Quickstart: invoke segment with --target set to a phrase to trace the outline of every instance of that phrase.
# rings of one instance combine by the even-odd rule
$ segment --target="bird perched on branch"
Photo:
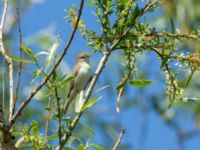
[[[92,73],[90,63],[89,61],[90,55],[89,53],[83,53],[78,56],[77,61],[72,71],[72,75],[74,78],[74,79],[70,84],[69,91],[67,95],[67,102],[64,109],[64,113],[66,113],[67,112],[69,107],[71,103],[77,96],[81,91],[85,89],[88,83],[91,78]]]

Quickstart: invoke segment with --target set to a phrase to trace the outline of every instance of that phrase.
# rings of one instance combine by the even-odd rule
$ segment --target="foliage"
[[[105,64],[111,53],[116,53],[121,50],[122,57],[119,62],[122,72],[120,75],[119,83],[116,87],[117,99],[117,111],[120,111],[121,98],[127,94],[126,88],[130,85],[133,88],[142,88],[152,86],[156,82],[146,77],[139,76],[139,67],[138,63],[142,55],[155,55],[160,64],[159,68],[165,76],[165,93],[168,97],[167,108],[175,107],[177,103],[185,101],[195,101],[200,99],[187,95],[185,91],[192,86],[192,81],[195,75],[200,69],[199,43],[200,35],[200,30],[193,30],[185,32],[176,31],[176,20],[172,17],[177,16],[172,8],[176,6],[171,4],[166,6],[169,2],[165,1],[161,3],[158,1],[147,1],[143,2],[131,0],[89,0],[85,7],[92,8],[94,14],[101,28],[101,31],[96,31],[87,27],[87,23],[81,17],[77,28],[87,43],[87,46],[92,49],[94,53],[103,53],[106,58]],[[23,63],[23,67],[32,75],[30,89],[27,95],[38,94],[34,97],[40,101],[42,108],[41,113],[46,114],[46,118],[36,121],[31,117],[31,124],[23,128],[18,128],[18,121],[13,128],[13,133],[17,138],[16,147],[22,149],[30,148],[37,149],[61,149],[60,147],[68,149],[88,150],[93,148],[99,150],[108,148],[92,142],[97,132],[80,119],[85,111],[88,111],[100,98],[96,92],[90,100],[90,94],[82,107],[82,103],[75,104],[79,111],[75,113],[73,109],[67,115],[63,114],[66,96],[66,89],[74,77],[67,74],[63,74],[62,69],[58,68],[52,71],[60,57],[59,54],[60,34],[56,38],[49,42],[49,47],[43,51],[38,51],[30,46],[23,43],[20,46],[23,52],[23,57],[17,57],[14,52],[8,56],[16,63]],[[171,17],[168,21],[168,25],[165,29],[159,30],[151,25],[146,19],[150,13],[152,13],[158,9],[162,9],[162,3],[165,9],[170,10]],[[69,10],[65,10],[66,15],[65,18],[75,29],[80,8],[78,10],[75,4]],[[164,119],[168,124],[173,125],[173,117],[166,113],[164,108],[155,100],[151,105]],[[22,116],[21,119],[24,123],[30,121],[29,118]],[[18,100],[18,105],[22,104],[19,99],[24,98],[22,95]],[[32,86],[44,87],[38,90]],[[194,110],[196,110],[199,118],[198,105]],[[182,74],[186,75],[185,79],[181,76]],[[96,76],[97,80],[101,72]],[[193,47],[189,47],[191,42]],[[12,123],[8,122],[8,127]],[[104,68],[104,64],[100,67]],[[30,70],[26,68],[34,68]],[[32,97],[27,103],[31,101]]]

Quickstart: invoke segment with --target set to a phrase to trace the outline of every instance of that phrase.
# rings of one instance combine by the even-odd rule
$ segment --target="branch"
[[[40,90],[47,82],[53,74],[56,69],[64,57],[67,51],[70,46],[75,34],[78,27],[79,21],[82,13],[83,3],[84,5],[84,0],[81,0],[81,2],[78,15],[75,25],[68,41],[60,56],[53,67],[52,68],[50,72],[45,78],[41,84],[34,90],[31,93],[24,101],[19,107],[15,114],[12,117],[8,125],[9,130],[10,129],[16,121],[17,119],[21,114],[21,113],[31,100]]]
[[[182,33],[177,33],[173,34],[175,33],[165,32],[157,32],[153,31],[153,32],[145,34],[144,36],[148,37],[146,38],[150,40],[161,37],[167,37],[179,39],[181,38],[185,38],[197,40],[200,38],[200,35],[196,34]],[[141,36],[140,34],[132,33],[131,33],[126,36],[128,37],[137,37]]]
[[[119,146],[121,142],[123,136],[125,132],[125,128],[122,128],[120,134],[119,138],[118,139],[114,145],[112,149],[112,150],[116,150]]]
[[[0,28],[3,29],[5,20],[5,17],[7,12],[8,4],[8,0],[4,0],[4,7],[1,20]]]
[[[16,104],[17,98],[18,100],[18,95],[20,82],[21,76],[22,62],[19,62],[18,69],[18,77],[16,87],[15,96],[13,104],[12,116],[13,115],[15,110]],[[17,14],[18,26],[19,40],[19,46],[20,56],[19,56],[21,60],[22,56],[22,34],[21,29],[20,16],[18,8],[17,10]]]
[[[14,86],[13,67],[14,69],[12,59],[10,58],[6,52],[3,41],[3,28],[5,24],[5,19],[7,11],[8,4],[8,0],[5,0],[4,3],[4,7],[2,16],[1,20],[0,29],[0,51],[3,56],[8,64],[9,72],[9,82],[10,98],[9,114],[9,119],[11,118],[12,112],[13,103],[14,97]]]
[[[62,124],[62,118],[60,104],[60,97],[58,95],[58,91],[56,87],[54,87],[55,96],[56,100],[57,109],[58,115],[58,133],[59,145],[61,145],[62,133],[61,122]]]

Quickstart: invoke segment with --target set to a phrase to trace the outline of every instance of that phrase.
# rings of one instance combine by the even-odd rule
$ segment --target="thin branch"
[[[17,119],[21,114],[24,109],[29,103],[31,100],[38,92],[47,82],[53,74],[56,69],[64,57],[67,51],[70,46],[75,34],[78,27],[79,21],[82,13],[83,3],[84,5],[84,0],[81,0],[81,2],[78,15],[77,18],[77,20],[74,27],[69,39],[65,47],[62,52],[62,53],[58,59],[55,64],[52,68],[50,72],[45,78],[41,84],[34,90],[31,93],[24,101],[19,107],[15,114],[12,117],[8,125],[9,130],[10,129],[16,121]]]
[[[59,145],[61,145],[62,133],[61,122],[62,124],[62,118],[60,104],[60,97],[58,96],[58,92],[56,87],[54,87],[55,94],[57,107],[58,117],[58,131]]]
[[[3,113],[5,109],[5,59],[3,59],[2,70],[2,107],[1,105],[2,112]],[[4,114],[2,114],[2,115],[3,115]]]
[[[17,98],[18,100],[18,95],[20,82],[21,76],[22,62],[19,62],[18,69],[18,77],[16,87],[15,96],[13,104],[12,116],[13,115],[15,110],[16,104]],[[18,8],[17,10],[17,14],[18,26],[19,40],[19,46],[20,56],[19,56],[21,60],[22,56],[22,34],[21,30],[20,15]]]
[[[50,117],[51,113],[50,114],[51,103],[52,95],[50,95],[48,101],[48,107],[47,105],[48,109],[48,113],[47,118],[45,131],[45,135],[48,136],[49,124]]]
[[[4,7],[2,16],[1,20],[0,29],[0,51],[3,56],[8,64],[9,68],[9,83],[10,95],[10,99],[9,114],[9,120],[11,119],[12,113],[12,109],[14,97],[14,81],[13,77],[14,79],[13,72],[14,68],[12,60],[8,55],[6,52],[3,41],[3,28],[5,24],[5,19],[7,11],[8,4],[8,0],[5,0],[4,3]]]
[[[113,150],[117,150],[117,148],[118,148],[120,144],[122,139],[125,132],[125,128],[122,128],[120,134],[119,138],[118,139],[115,143],[112,149]]]
[[[168,47],[175,45],[171,43],[158,43],[156,44],[142,44],[144,45],[139,44],[131,46],[124,46],[116,47],[115,50],[128,49],[151,49],[151,47],[160,48],[170,48]]]
[[[148,40],[149,37],[151,39],[149,40],[154,39],[160,37],[167,37],[179,39],[181,38],[185,38],[197,40],[200,39],[200,35],[196,34],[182,33],[177,33],[173,34],[175,33],[163,32],[157,32],[153,31],[153,32],[148,33],[143,36],[146,36]],[[136,38],[140,36],[140,34],[132,33],[129,34],[125,37],[132,37]]]
[[[8,0],[4,0],[4,7],[1,20],[0,28],[3,29],[5,22],[4,24],[6,15],[7,11],[8,5]]]

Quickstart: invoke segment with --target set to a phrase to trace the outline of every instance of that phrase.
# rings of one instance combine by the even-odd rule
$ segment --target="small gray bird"
[[[67,102],[64,109],[64,115],[67,112],[69,107],[71,103],[77,96],[81,91],[85,89],[88,83],[91,78],[92,74],[91,67],[89,62],[90,54],[88,53],[83,53],[78,56],[77,61],[72,71],[72,75],[74,78],[74,79],[70,84],[69,91],[67,97]]]

